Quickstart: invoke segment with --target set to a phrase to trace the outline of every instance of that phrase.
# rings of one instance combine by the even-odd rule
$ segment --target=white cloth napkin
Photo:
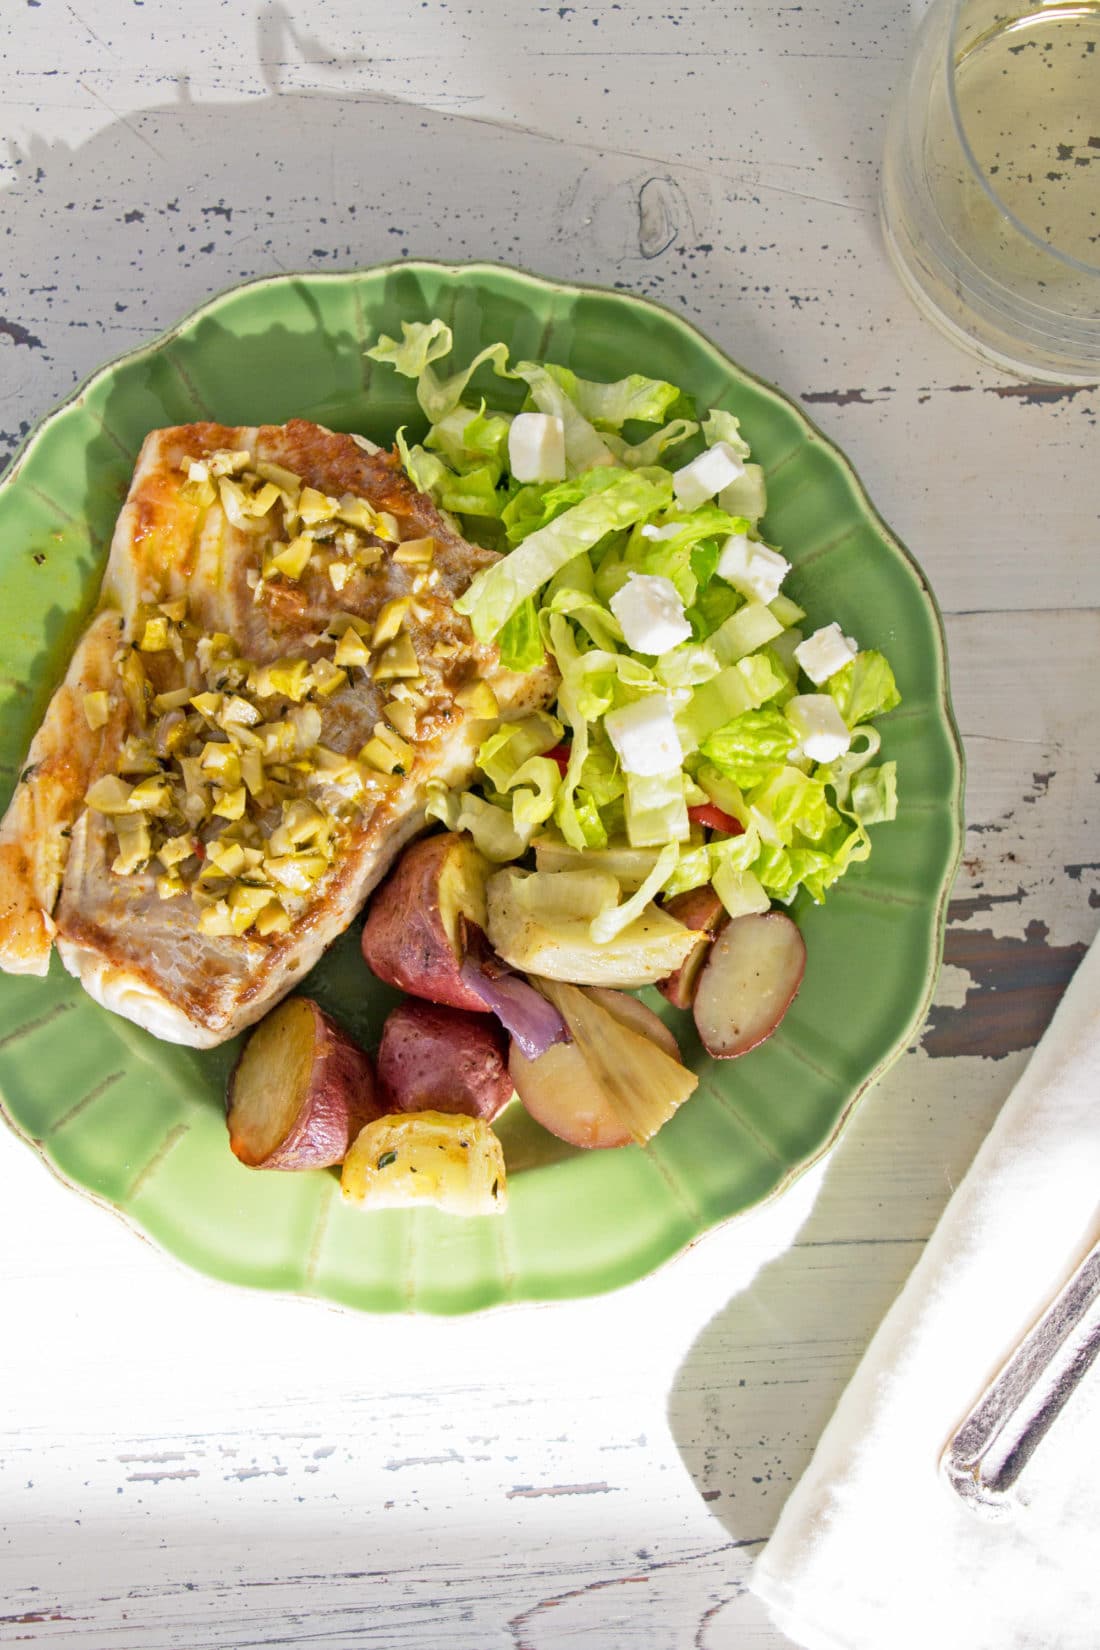
[[[1058,1012],[943,1216],[925,1252],[861,1362],[749,1581],[785,1635],[812,1650],[1092,1650],[1100,1646],[1100,1367],[1092,1366],[1017,1482],[1020,1506],[1002,1521],[989,1521],[967,1508],[938,1472],[941,1450],[989,1381],[1089,1248],[1100,1226],[1100,942],[1083,960]]]

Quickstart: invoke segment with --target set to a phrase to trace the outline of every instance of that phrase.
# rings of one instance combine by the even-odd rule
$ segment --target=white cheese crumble
[[[563,421],[559,416],[540,413],[520,413],[511,422],[508,439],[509,461],[513,476],[520,482],[553,482],[565,479],[566,471]]]
[[[676,498],[686,510],[696,509],[744,474],[745,466],[728,443],[720,441],[673,473],[673,488]]]
[[[672,581],[663,576],[632,573],[622,587],[609,601],[610,609],[621,625],[626,643],[633,650],[647,654],[660,654],[689,638],[692,633],[690,622],[686,619],[682,601]]]
[[[652,776],[678,769],[683,761],[683,753],[673,719],[673,710],[670,700],[663,694],[652,694],[621,708],[607,712],[604,721],[604,727],[618,755],[624,772],[640,776]]]
[[[831,696],[827,694],[810,694],[792,697],[784,707],[785,714],[797,736],[802,753],[813,762],[829,763],[850,749],[851,734]]]
[[[766,604],[774,600],[790,568],[790,563],[779,553],[760,543],[751,540],[744,534],[733,534],[726,539],[716,569],[718,575],[744,594],[753,597]]]
[[[835,622],[816,631],[794,649],[794,655],[801,668],[816,686],[826,681],[852,659],[858,651],[858,643],[841,632],[839,624]]]

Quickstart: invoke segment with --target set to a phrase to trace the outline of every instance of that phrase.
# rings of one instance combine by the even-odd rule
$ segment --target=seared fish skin
[[[311,423],[294,419],[284,426],[234,427],[205,423],[155,431],[146,438],[113,537],[98,607],[48,708],[0,830],[0,970],[45,975],[52,945],[95,1000],[169,1041],[209,1048],[234,1036],[284,996],[349,924],[405,843],[422,827],[428,782],[462,785],[472,777],[476,750],[496,719],[477,683],[488,684],[502,717],[513,719],[550,702],[558,685],[552,665],[521,675],[502,668],[495,646],[478,644],[453,603],[496,554],[462,540],[388,453]],[[220,933],[210,923],[211,900],[227,894],[209,854],[268,839],[291,805],[297,783],[304,808],[325,821],[328,862],[271,906],[285,927]],[[297,719],[298,737],[257,782],[198,787],[206,811],[189,814],[171,741],[199,716],[188,705],[165,714],[156,698],[185,689],[209,702],[210,738],[258,744],[246,724],[235,733],[218,706],[241,704],[269,741]],[[255,489],[266,472],[344,506],[344,520],[322,524],[301,568],[292,565],[303,522],[282,502],[249,520],[225,493],[218,467],[228,454]],[[173,783],[152,811],[152,855],[123,870],[118,821],[84,801],[91,786],[121,773],[127,783]],[[348,663],[340,680],[341,636],[355,619],[369,655],[369,662]],[[166,832],[180,845],[191,831],[196,854],[179,869],[155,856]],[[364,792],[316,771],[321,758],[366,775]],[[399,753],[393,763],[357,762],[380,732]],[[155,746],[160,761],[134,766],[133,751]],[[379,658],[396,635],[393,670],[379,669]],[[267,897],[245,873],[242,884],[256,904]],[[231,661],[225,680],[215,679],[220,649]],[[301,673],[326,685],[299,692]],[[286,862],[310,859],[296,842]],[[195,754],[189,775],[207,778]],[[187,617],[162,625],[162,610]]]

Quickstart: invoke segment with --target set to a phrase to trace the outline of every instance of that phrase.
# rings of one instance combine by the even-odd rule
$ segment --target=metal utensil
[[[948,1443],[939,1464],[948,1481],[971,1509],[992,1518],[1007,1515],[1013,1504],[1012,1492],[1025,1467],[1077,1385],[1100,1352],[1100,1240],[1090,1250],[1056,1298],[1011,1355]]]

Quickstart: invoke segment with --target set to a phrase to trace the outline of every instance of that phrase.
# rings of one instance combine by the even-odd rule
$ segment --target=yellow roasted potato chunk
[[[382,1116],[363,1127],[344,1161],[340,1187],[345,1201],[370,1209],[430,1205],[456,1215],[497,1215],[506,1208],[506,1179],[503,1153],[499,1140],[482,1119],[431,1111]]]

